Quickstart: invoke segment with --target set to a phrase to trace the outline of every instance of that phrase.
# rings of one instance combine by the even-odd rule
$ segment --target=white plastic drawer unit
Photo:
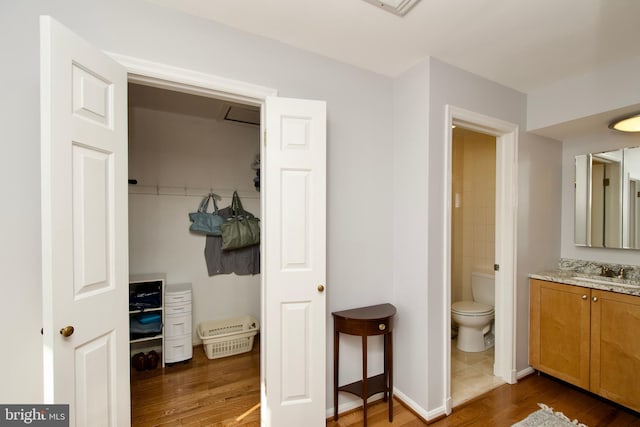
[[[192,345],[192,295],[191,284],[187,283],[183,284],[175,284],[167,285],[165,291],[165,325],[164,325],[166,360],[167,363],[173,363],[191,359],[193,354]]]

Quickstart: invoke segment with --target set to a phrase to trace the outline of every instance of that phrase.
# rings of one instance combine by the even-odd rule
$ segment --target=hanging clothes
[[[225,251],[222,250],[222,237],[207,235],[204,253],[209,276],[234,273],[238,275],[251,275],[260,273],[260,244],[238,249]],[[218,210],[218,214],[226,219],[232,217],[232,210],[230,206],[222,209]]]

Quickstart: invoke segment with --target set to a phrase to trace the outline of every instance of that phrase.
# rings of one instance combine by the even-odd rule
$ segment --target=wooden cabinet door
[[[592,312],[591,353],[591,391],[601,396],[638,411],[640,410],[640,298],[633,296],[604,291],[592,290],[591,308]]]
[[[532,279],[530,285],[530,363],[534,368],[582,388],[589,389],[590,337],[590,289]]]

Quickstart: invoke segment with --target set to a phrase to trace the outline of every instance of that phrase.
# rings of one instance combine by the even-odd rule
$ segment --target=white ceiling
[[[526,93],[565,78],[581,74],[591,69],[617,62],[629,56],[640,56],[640,0],[422,0],[405,17],[398,17],[362,0],[148,0],[154,3],[195,15],[284,43],[391,77],[397,76],[421,60],[429,56]]]

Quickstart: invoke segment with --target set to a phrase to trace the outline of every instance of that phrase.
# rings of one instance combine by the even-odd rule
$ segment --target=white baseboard
[[[430,420],[445,415],[445,406],[440,407],[428,412],[405,394],[394,387],[394,396],[424,420]],[[349,400],[338,405],[338,412],[340,415],[362,406],[362,399],[355,397],[348,397]],[[327,409],[326,414],[327,419],[332,419],[334,415],[334,408],[332,407]],[[369,398],[368,401],[371,402],[382,399],[382,393],[379,393]]]
[[[440,416],[445,414],[445,406],[440,407],[428,412],[418,404],[402,392],[395,388],[394,389],[394,393],[403,403],[424,420],[428,421],[429,420]]]
[[[517,376],[517,378],[518,380],[523,378],[531,374],[535,373],[535,370],[531,367],[530,366],[520,371],[518,371]]]

